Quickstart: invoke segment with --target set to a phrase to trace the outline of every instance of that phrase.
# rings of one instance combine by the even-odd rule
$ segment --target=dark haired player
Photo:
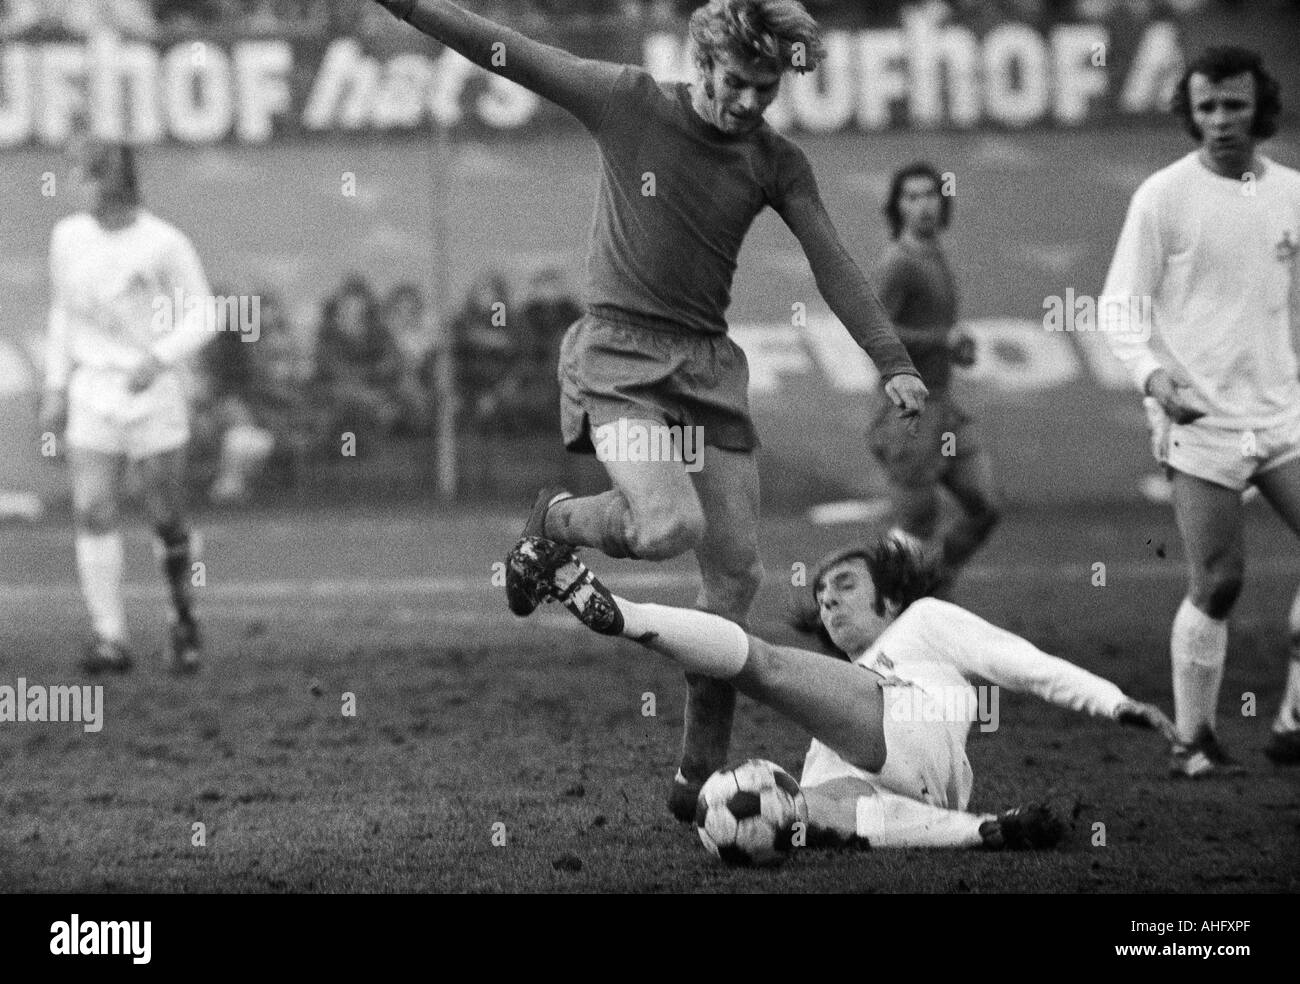
[[[1174,727],[1158,708],[1130,700],[1117,686],[1061,659],[955,605],[928,596],[936,574],[920,547],[897,536],[832,554],[821,563],[812,586],[822,630],[851,663],[806,650],[773,645],[747,633],[735,623],[706,612],[629,601],[611,594],[565,545],[526,536],[510,556],[546,599],[560,601],[595,632],[629,638],[679,663],[686,671],[720,679],[804,727],[814,737],[799,780],[809,804],[810,826],[877,847],[1050,847],[1063,834],[1063,825],[1042,805],[996,815],[966,813],[974,778],[965,749],[971,718],[959,709],[972,707],[976,679],[1010,691],[1031,693],[1061,707],[1156,730],[1171,739]]]
[[[926,390],[865,277],[850,258],[827,214],[805,154],[763,121],[787,71],[812,71],[823,53],[816,23],[796,0],[712,0],[693,14],[690,30],[697,57],[693,83],[661,84],[639,67],[583,59],[522,36],[445,0],[379,0],[388,10],[488,70],[527,87],[572,113],[591,132],[601,151],[602,173],[589,251],[584,317],[568,330],[561,353],[562,435],[569,450],[589,452],[624,425],[623,433],[662,434],[672,427],[699,428],[705,451],[701,470],[688,471],[681,457],[647,461],[630,454],[601,455],[613,488],[602,494],[577,499],[559,489],[542,489],[524,532],[622,557],[662,560],[694,549],[703,578],[698,606],[744,625],[763,574],[757,542],[759,487],[754,451],[759,443],[748,409],[748,370],[743,352],[727,335],[726,315],[738,253],[754,218],[769,205],[781,216],[803,247],[821,294],[877,367],[895,411],[914,416],[923,408]],[[736,696],[731,688],[704,677],[691,677],[682,760],[669,803],[678,818],[691,819],[700,783],[726,759]],[[515,571],[507,568],[507,595],[512,612],[526,616],[538,603]]]
[[[1279,87],[1255,53],[1234,47],[1213,47],[1191,62],[1177,87],[1173,107],[1200,147],[1146,179],[1133,196],[1099,304],[1107,340],[1145,395],[1155,454],[1171,478],[1175,514],[1188,558],[1189,589],[1174,618],[1170,641],[1177,740],[1169,767],[1175,776],[1195,777],[1242,771],[1215,736],[1216,711],[1227,652],[1228,618],[1241,591],[1244,563],[1242,492],[1253,483],[1293,531],[1300,533],[1300,382],[1293,333],[1299,325],[1297,263],[1300,247],[1300,173],[1258,153],[1257,143],[1275,134],[1280,108]],[[1275,764],[1300,764],[1300,598],[1290,609],[1290,662],[1284,691],[1265,753]],[[1143,299],[1150,299],[1151,322],[1141,317]]]
[[[191,599],[191,537],[183,506],[185,448],[189,439],[188,410],[183,377],[185,364],[212,335],[206,320],[210,291],[199,260],[186,235],[141,206],[133,151],[125,145],[95,142],[82,148],[76,169],[89,209],[62,219],[53,230],[50,248],[51,304],[41,429],[57,434],[65,430],[73,499],[78,574],[95,632],[81,665],[89,672],[124,672],[131,667],[122,597],[123,553],[118,514],[125,469],[132,463],[139,471],[146,514],[157,535],[173,607],[167,650],[172,671],[190,673],[200,667],[200,637]]]
[[[939,515],[939,486],[947,488],[961,512],[937,540],[943,591],[946,595],[961,567],[990,534],[999,520],[1000,504],[990,456],[982,446],[971,419],[956,403],[949,388],[953,365],[971,366],[975,358],[974,340],[957,330],[958,290],[940,241],[951,220],[953,198],[943,193],[943,178],[932,165],[919,161],[895,172],[883,211],[893,240],[878,264],[876,280],[881,300],[929,392],[924,412],[915,420],[905,420],[883,405],[869,430],[869,445],[890,481],[895,527],[924,542],[934,542]]]

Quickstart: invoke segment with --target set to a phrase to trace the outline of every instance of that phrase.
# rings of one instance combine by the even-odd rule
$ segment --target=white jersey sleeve
[[[1249,182],[1220,176],[1203,165],[1195,151],[1149,177],[1134,194],[1098,306],[1099,326],[1116,356],[1126,365],[1136,384],[1144,388],[1155,368],[1164,368],[1193,391],[1207,411],[1198,425],[1243,430],[1285,425],[1300,417],[1300,368],[1292,336],[1292,313],[1300,243],[1300,173],[1260,156],[1261,176]]]
[[[913,603],[900,619],[914,620],[934,657],[947,659],[966,679],[978,678],[1011,691],[1030,693],[1058,706],[1099,716],[1114,717],[1118,708],[1128,698],[1116,685],[1065,660],[1049,655],[1015,634],[995,626],[965,609],[936,599],[926,598]]]
[[[51,238],[49,258],[49,269],[51,300],[48,320],[47,341],[45,353],[45,386],[51,390],[67,389],[72,361],[69,340],[69,320],[64,293],[62,268],[63,239],[57,226]]]
[[[168,367],[177,366],[193,355],[215,336],[214,326],[207,323],[212,314],[212,297],[210,288],[197,253],[188,238],[174,227],[171,231],[174,241],[164,254],[162,275],[173,296],[186,298],[185,311],[173,313],[174,323],[173,330],[160,338],[153,346],[153,354]]]
[[[1149,181],[1137,190],[1130,204],[1106,279],[1098,307],[1099,328],[1111,350],[1126,368],[1139,389],[1144,391],[1150,375],[1162,366],[1149,345],[1154,325],[1143,314],[1151,309],[1142,303],[1142,299],[1156,297],[1164,271],[1165,255],[1161,240],[1157,199],[1153,186]]]

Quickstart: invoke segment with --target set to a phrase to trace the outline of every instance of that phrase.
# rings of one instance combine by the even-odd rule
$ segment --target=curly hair
[[[874,609],[879,617],[885,614],[887,604],[894,606],[899,614],[918,599],[932,595],[941,582],[937,562],[928,556],[920,545],[910,537],[886,534],[868,543],[851,545],[832,552],[819,562],[811,587],[811,598],[791,615],[790,624],[801,632],[816,635],[828,650],[847,658],[834,644],[820,617],[820,596],[828,572],[837,565],[853,559],[861,559],[866,566],[876,590]]]
[[[1170,106],[1171,112],[1181,120],[1187,132],[1199,142],[1204,135],[1194,121],[1189,90],[1192,74],[1201,74],[1216,84],[1227,78],[1250,72],[1255,82],[1255,114],[1250,134],[1258,139],[1267,139],[1276,133],[1281,112],[1281,90],[1278,81],[1264,68],[1261,56],[1256,52],[1241,47],[1225,45],[1208,47],[1189,64],[1176,86]]]
[[[899,206],[904,184],[909,178],[926,177],[933,181],[935,189],[940,195],[940,228],[945,229],[950,225],[953,206],[952,196],[943,194],[944,181],[942,176],[935,167],[926,162],[918,161],[896,171],[892,178],[888,197],[881,209],[891,229],[891,238],[897,239],[903,230],[903,220]]]
[[[795,70],[801,73],[814,71],[826,54],[817,23],[799,0],[710,0],[691,15],[689,31],[698,64],[707,68],[720,53],[744,63],[756,63],[777,71]]]

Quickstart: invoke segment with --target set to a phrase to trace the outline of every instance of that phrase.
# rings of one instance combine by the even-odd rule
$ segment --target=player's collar
[[[1249,170],[1239,177],[1235,177],[1221,174],[1209,166],[1202,157],[1203,148],[1199,148],[1189,154],[1198,170],[1211,178],[1229,182],[1238,185],[1249,175],[1253,181],[1258,182],[1264,179],[1273,169],[1273,161],[1257,149],[1254,153],[1252,162]]]

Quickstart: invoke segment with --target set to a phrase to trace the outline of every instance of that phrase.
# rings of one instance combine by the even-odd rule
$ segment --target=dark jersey
[[[760,210],[771,204],[801,243],[823,297],[884,377],[916,371],[869,284],[843,246],[823,206],[808,161],[796,146],[764,124],[748,135],[727,135],[708,124],[693,110],[687,85],[661,86],[643,69],[581,58],[534,40],[449,3],[421,4],[411,22],[482,67],[530,89],[572,113],[597,139],[602,155],[602,181],[591,232],[585,300],[593,314],[654,328],[722,334],[736,261],[745,235]]]
[[[587,306],[598,316],[667,323],[704,332],[725,333],[731,285],[741,245],[756,216],[765,206],[783,207],[792,194],[809,194],[814,178],[804,155],[791,143],[765,126],[749,136],[731,136],[706,123],[692,107],[687,85],[660,85],[646,72],[628,67],[620,75],[595,134],[602,153],[602,176],[590,243]]]
[[[949,336],[956,324],[958,296],[954,279],[939,246],[921,247],[898,240],[887,249],[880,260],[876,278],[881,300],[894,323],[905,330],[904,344],[924,383],[931,390],[943,389],[949,384],[951,373]]]

